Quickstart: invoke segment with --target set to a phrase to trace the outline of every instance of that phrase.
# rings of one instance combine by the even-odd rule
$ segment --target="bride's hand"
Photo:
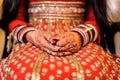
[[[67,48],[68,50],[68,51],[72,52],[76,52],[81,48],[82,42],[81,38],[79,34],[75,32],[67,32],[63,34],[62,34],[59,41],[57,43],[58,46]]]
[[[42,50],[47,52],[51,54],[57,54],[54,52],[63,51],[67,49],[63,47],[59,47],[55,45],[53,45],[54,41],[50,35],[46,32],[39,30],[34,30],[36,31],[31,31],[26,34],[26,36],[25,36],[27,41],[32,43],[34,45]]]

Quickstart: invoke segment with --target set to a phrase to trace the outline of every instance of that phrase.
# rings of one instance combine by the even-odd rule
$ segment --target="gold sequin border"
[[[40,72],[42,68],[42,63],[45,57],[47,57],[48,54],[44,52],[45,53],[40,54],[35,63],[33,68],[32,79],[33,80],[40,80]]]
[[[68,6],[66,5],[70,6],[74,6],[75,5],[83,7],[85,4],[84,2],[73,2],[75,1],[66,2],[62,1],[64,2],[60,1],[35,1],[37,2],[32,2],[28,5],[35,6],[39,5],[37,6],[42,5],[44,5],[42,4],[47,5],[57,5],[62,6],[60,5],[64,6],[62,5]]]

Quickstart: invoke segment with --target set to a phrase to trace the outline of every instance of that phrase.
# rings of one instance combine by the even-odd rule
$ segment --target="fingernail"
[[[55,44],[59,41],[56,39],[51,39],[51,43],[54,45],[57,45]]]
[[[60,51],[65,51],[69,49],[64,47],[60,49],[62,50]]]
[[[57,42],[53,39],[51,39],[51,43],[53,44]]]
[[[67,52],[67,56],[68,55],[72,54],[72,52]]]

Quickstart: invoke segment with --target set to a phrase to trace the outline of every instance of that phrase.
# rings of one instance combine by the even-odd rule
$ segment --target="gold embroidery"
[[[76,27],[78,24],[83,23],[84,17],[84,11],[85,13],[84,4],[85,6],[84,2],[76,2],[72,1],[68,2],[62,1],[64,2],[54,1],[38,1],[34,2],[31,2],[29,5],[29,10],[28,8],[29,13],[30,23],[34,25],[35,27],[39,27],[41,31],[42,30],[49,31],[47,32],[54,36],[59,35],[64,32],[68,31],[74,27]]]
[[[47,53],[44,53],[40,54],[40,55],[37,59],[34,65],[33,70],[32,76],[32,80],[40,80],[40,73],[42,66],[41,68],[42,64],[42,63],[44,59],[48,54]]]
[[[59,36],[62,32],[62,30],[61,25],[62,27],[61,21],[63,20],[57,19],[56,22],[57,26],[56,24],[57,28],[57,30]]]
[[[48,30],[49,35],[50,34],[52,30],[52,26],[53,28],[52,23],[52,19],[48,19],[47,21],[48,25],[48,28],[47,26]]]
[[[75,57],[71,56],[67,56],[67,58],[71,60],[75,65],[77,73],[76,71],[77,74],[76,75],[77,80],[85,80],[84,73],[84,71],[82,65]]]
[[[15,57],[19,54],[32,45],[33,44],[28,43],[25,45],[19,50],[14,54],[14,49],[13,51],[10,55],[5,66],[5,70],[3,74],[4,74],[5,78],[4,76],[5,80],[7,80],[7,74],[9,74],[8,70],[9,66],[14,58],[17,58]]]
[[[69,5],[67,6],[71,5],[69,6],[75,5],[80,6],[81,4],[81,7],[84,6],[85,3],[83,2],[72,2],[74,1],[70,2],[66,2],[62,1],[64,2],[60,1],[61,2],[57,1],[37,1],[39,2],[35,1],[37,2],[31,2],[30,5],[35,6],[35,5],[38,6],[41,4],[41,5],[45,4],[43,5],[52,5],[50,6],[54,5],[58,5],[60,6],[63,5],[67,5],[65,6]]]
[[[92,50],[88,47],[92,45],[92,43],[91,43],[89,44],[87,45],[89,46],[82,48],[85,50],[94,54],[101,64],[103,69],[102,71],[103,71],[104,76],[106,76],[106,79],[110,79],[111,77],[112,76],[108,75],[108,68],[109,64],[108,66],[109,62],[108,64],[103,62],[105,62],[104,59],[105,61],[104,57],[108,57],[108,62],[109,60],[112,64],[116,73],[117,71],[119,74],[119,70],[116,64],[111,58],[109,54],[103,50],[101,46],[94,46],[94,50],[93,48]],[[98,48],[101,49],[101,55],[99,55],[97,54]]]

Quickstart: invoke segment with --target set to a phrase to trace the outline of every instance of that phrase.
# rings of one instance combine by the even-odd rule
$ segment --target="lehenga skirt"
[[[25,43],[27,44],[21,44],[17,46],[13,49],[11,53],[6,59],[2,60],[1,59],[0,68],[0,80],[120,80],[120,65],[114,60],[112,56],[104,51],[101,46],[94,44],[96,43],[90,43],[77,52],[71,55],[61,57],[55,56],[53,56],[42,51],[38,48],[34,46],[29,43]]]

